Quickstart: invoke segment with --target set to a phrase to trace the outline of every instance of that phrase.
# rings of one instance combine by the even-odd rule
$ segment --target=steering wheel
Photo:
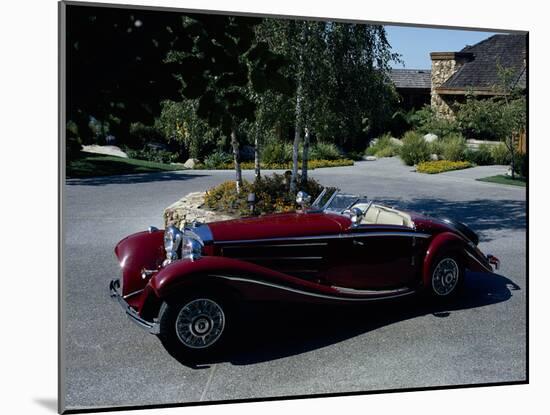
[[[364,216],[372,205],[373,204],[373,200],[372,200],[368,202],[367,206],[363,212],[363,216]],[[343,214],[351,215],[351,208],[352,210],[354,206],[352,206],[349,208],[344,210],[342,213]]]

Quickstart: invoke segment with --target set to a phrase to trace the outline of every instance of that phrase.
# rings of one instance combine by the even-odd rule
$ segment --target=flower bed
[[[350,159],[339,159],[335,160],[312,160],[308,161],[308,169],[324,168],[331,167],[352,166],[354,165],[354,161]],[[292,162],[287,163],[261,163],[261,169],[292,169]],[[254,162],[241,162],[241,169],[246,170],[253,170],[255,167]],[[234,169],[234,164],[232,163],[227,163],[217,167],[215,169],[226,170]],[[212,169],[210,168],[201,163],[195,168],[199,169]],[[299,162],[299,166],[301,169],[301,162]]]
[[[247,201],[248,193],[254,193],[256,197],[256,206],[254,215],[278,212],[288,212],[296,209],[295,196],[288,191],[288,184],[284,174],[274,174],[270,176],[262,176],[260,179],[253,182],[243,181],[243,185],[239,194],[236,193],[234,181],[228,181],[212,188],[207,191],[204,200],[204,207],[211,210],[225,213],[231,215],[245,216],[251,213]],[[313,201],[321,191],[323,187],[314,180],[310,178],[306,184],[299,186],[299,190],[302,190],[309,194]]]
[[[443,172],[468,168],[473,166],[470,162],[466,161],[458,161],[441,160],[437,161],[430,161],[422,162],[417,165],[417,172],[421,173],[432,174],[442,173]]]

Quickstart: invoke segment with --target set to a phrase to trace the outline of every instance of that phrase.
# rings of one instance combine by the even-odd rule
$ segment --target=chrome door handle
[[[360,241],[354,240],[353,241],[353,245],[358,246],[364,246],[365,244],[365,243]]]

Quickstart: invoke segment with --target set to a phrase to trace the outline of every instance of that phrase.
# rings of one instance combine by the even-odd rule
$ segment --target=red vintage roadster
[[[114,250],[123,272],[121,277],[110,282],[110,295],[117,299],[131,320],[159,337],[169,352],[193,358],[221,349],[234,322],[234,310],[246,302],[357,303],[404,297],[422,292],[434,298],[446,299],[459,292],[465,269],[492,273],[492,265],[498,268],[499,260],[491,255],[485,255],[477,248],[478,236],[464,224],[446,219],[440,220],[382,205],[362,197],[339,193],[336,189],[325,189],[310,207],[307,194],[300,192],[296,200],[302,209],[292,212],[203,224],[197,222],[183,229],[169,225],[164,231],[154,228],[131,235],[119,242]]]

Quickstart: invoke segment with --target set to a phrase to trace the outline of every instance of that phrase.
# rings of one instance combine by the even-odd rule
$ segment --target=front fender
[[[465,267],[473,271],[486,272],[492,272],[492,268],[486,258],[479,249],[455,233],[449,232],[444,232],[437,235],[432,241],[429,246],[424,259],[423,268],[423,283],[424,287],[430,286],[431,271],[433,263],[439,256],[448,253],[452,253],[458,256],[458,258]]]
[[[145,231],[132,234],[120,241],[116,246],[114,251],[120,265],[122,274],[121,281],[122,295],[126,296],[144,289],[146,281],[141,278],[141,273],[143,269],[156,269],[160,267],[164,258],[163,241],[163,231],[159,230],[151,232]]]
[[[252,263],[232,258],[213,256],[205,256],[195,261],[187,259],[177,261],[167,266],[152,277],[149,284],[159,299],[164,299],[186,288],[211,288],[223,286],[223,288],[231,290],[245,300],[279,300],[283,299],[290,300],[304,297],[299,295],[292,295],[287,291],[265,287],[270,286],[286,287],[293,290],[323,294],[334,294],[333,290],[315,283],[301,279]]]

